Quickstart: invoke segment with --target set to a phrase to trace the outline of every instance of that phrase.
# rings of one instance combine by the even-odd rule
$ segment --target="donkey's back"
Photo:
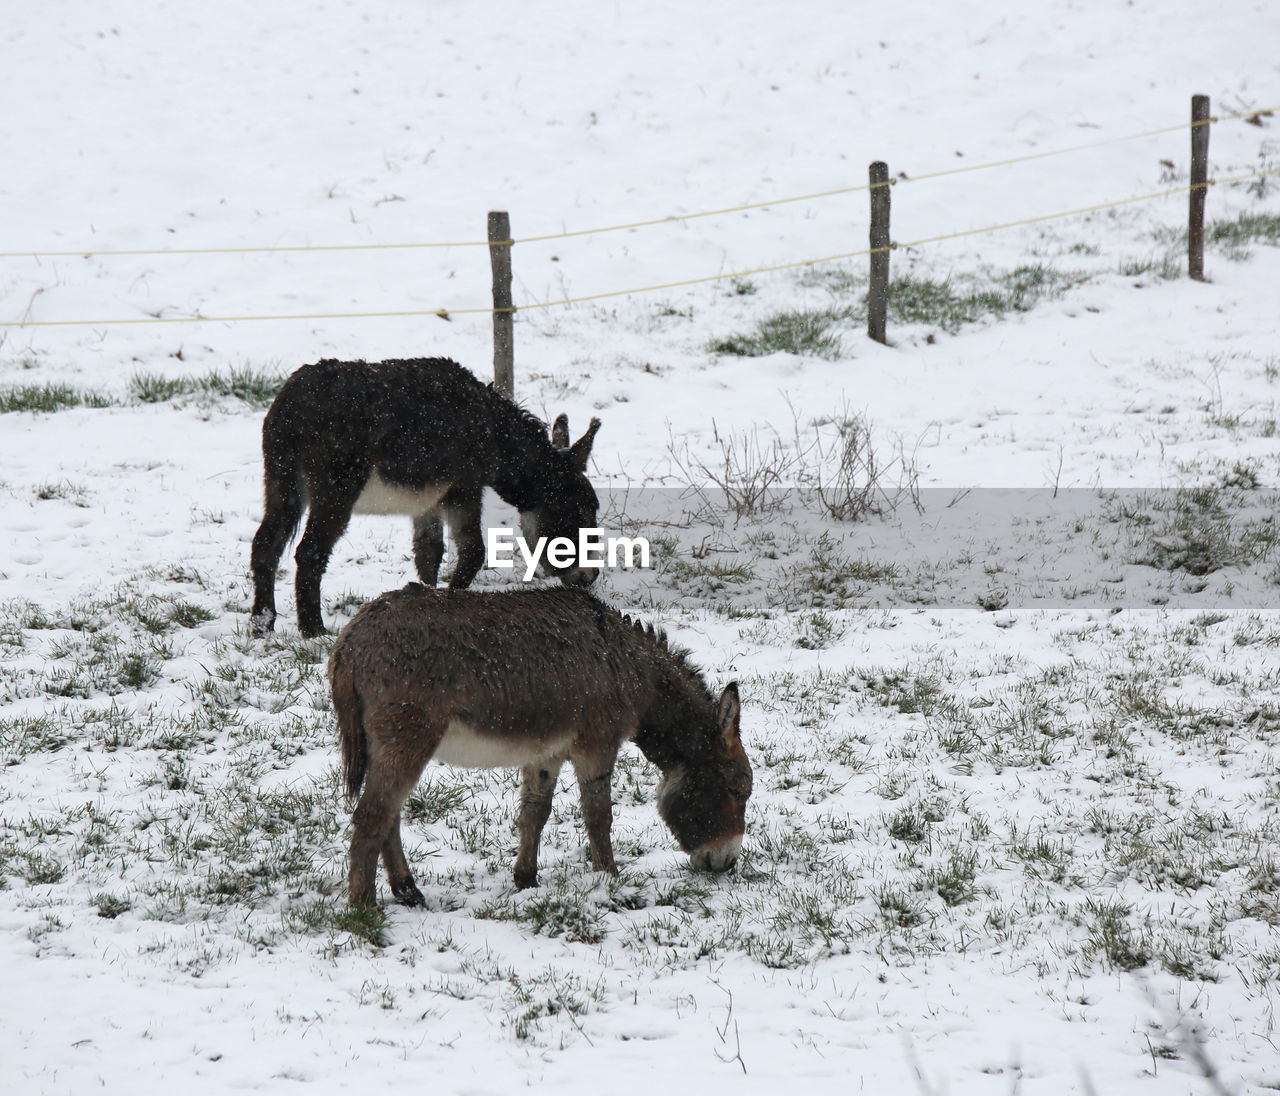
[[[521,766],[556,754],[563,759],[596,751],[615,751],[636,729],[640,712],[653,688],[656,668],[628,624],[589,593],[569,588],[525,588],[496,593],[446,591],[414,583],[363,605],[343,631],[331,653],[330,671],[335,687],[358,699],[363,715],[398,706],[412,706],[424,722],[441,727],[442,734],[432,756],[449,763],[477,767]],[[349,791],[360,786],[347,750]]]
[[[488,483],[500,455],[492,403],[495,394],[467,370],[447,358],[392,359],[380,362],[324,360],[298,368],[284,384],[263,421],[263,449],[292,454],[309,474],[324,471],[337,462],[366,464],[396,483],[459,482]]]

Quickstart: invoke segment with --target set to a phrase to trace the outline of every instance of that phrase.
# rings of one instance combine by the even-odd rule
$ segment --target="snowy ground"
[[[862,261],[524,312],[516,322],[517,395],[538,414],[603,419],[593,467],[611,522],[654,539],[655,569],[610,576],[603,596],[670,629],[718,684],[738,678],[756,783],[740,870],[717,880],[691,875],[653,808],[654,771],[628,750],[616,777],[618,880],[589,873],[570,779],[544,838],[543,887],[512,891],[514,778],[433,767],[410,806],[406,837],[430,910],[387,909],[385,923],[352,920],[344,902],[346,828],[323,665],[330,640],[302,641],[294,630],[287,556],[277,639],[246,637],[248,545],[260,517],[259,427],[272,378],[316,358],[448,354],[486,376],[491,350],[484,248],[111,256],[87,250],[476,241],[489,208],[509,209],[517,239],[857,186],[880,157],[894,171],[894,239],[907,241],[1143,195],[1187,182],[1185,131],[941,179],[911,177],[1178,125],[1198,91],[1222,114],[1280,106],[1279,15],[1266,3],[1006,5],[701,5],[225,4],[206,9],[65,1],[9,15],[2,55],[14,97],[4,119],[1,400],[60,392],[61,409],[0,413],[0,1047],[7,1092],[333,1090],[372,1084],[489,1093],[517,1084],[612,1091],[644,1080],[827,1092],[1213,1092],[1280,1088],[1275,1010],[1280,988],[1280,558],[1275,519],[1280,457],[1278,182],[1251,180],[1210,190],[1210,217],[1253,230],[1210,248],[1205,285],[1180,276],[1181,196],[894,253],[900,303],[916,287],[921,311],[891,318],[889,348],[861,334]],[[516,246],[516,302],[527,305],[815,258],[866,246],[865,192],[665,225]],[[324,583],[329,623],[410,577],[408,522],[364,517],[340,544]],[[827,513],[842,428],[864,427],[897,509],[845,523]],[[1280,166],[1277,114],[1214,125],[1211,172],[1225,178]],[[440,310],[453,317],[16,327],[12,322]],[[794,488],[738,515],[707,483],[742,493],[774,466]],[[802,350],[741,357],[724,346],[778,328],[821,336]],[[236,375],[239,397],[197,388]]]

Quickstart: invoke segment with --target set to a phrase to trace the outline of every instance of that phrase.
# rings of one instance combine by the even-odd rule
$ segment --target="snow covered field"
[[[909,242],[1185,186],[1186,130],[951,176],[917,177],[1179,125],[1198,91],[1223,115],[1280,107],[1280,12],[1258,2],[999,5],[697,4],[227,3],[213,7],[63,1],[7,15],[0,335],[0,1049],[6,1093],[341,1090],[379,1085],[481,1094],[526,1085],[569,1091],[722,1083],[750,1091],[1000,1093],[1270,1091],[1280,1086],[1280,556],[1275,519],[1280,473],[1280,176],[1213,187],[1207,284],[1186,281],[1181,195],[897,251],[888,348],[864,338],[864,259],[523,312],[516,320],[517,397],[541,416],[602,417],[592,468],[611,523],[654,540],[655,569],[608,576],[602,596],[688,645],[714,685],[738,679],[756,784],[740,868],[724,879],[693,875],[654,811],[655,771],[628,749],[615,776],[617,880],[590,874],[570,776],[543,839],[542,887],[513,892],[515,774],[430,768],[405,817],[408,852],[431,908],[356,918],[345,907],[347,825],[323,666],[331,641],[298,638],[285,556],[277,637],[248,638],[248,547],[261,515],[260,419],[280,375],[319,357],[451,356],[487,377],[492,349],[485,247],[113,255],[102,252],[480,241],[487,209],[509,209],[517,240],[859,186],[874,158],[905,176],[893,189],[894,239]],[[852,194],[514,247],[515,295],[523,306],[791,263],[866,247],[867,195]],[[325,618],[338,626],[365,600],[412,578],[407,521],[357,517],[325,575]],[[1280,113],[1215,124],[1210,173],[1248,176],[1280,167]],[[843,522],[831,516],[845,454],[859,484],[876,459],[881,513]],[[390,312],[400,317],[118,324],[100,321]],[[793,490],[749,501],[773,471]]]

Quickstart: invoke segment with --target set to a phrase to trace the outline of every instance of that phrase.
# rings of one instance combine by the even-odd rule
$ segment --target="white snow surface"
[[[1147,1093],[1216,1091],[1194,1058],[1201,1046],[1228,1092],[1280,1086],[1275,1010],[1280,991],[1276,656],[1280,567],[1218,572],[1183,612],[1151,593],[1138,605],[915,604],[883,590],[873,604],[826,605],[837,626],[829,643],[794,643],[820,605],[743,621],[635,573],[605,589],[623,609],[663,623],[716,684],[744,678],[744,736],[757,767],[747,837],[837,816],[867,827],[901,807],[882,787],[932,788],[900,739],[921,717],[850,693],[815,732],[862,742],[869,762],[805,801],[778,767],[806,708],[769,692],[789,675],[929,671],[977,705],[1074,666],[1105,694],[1108,668],[1199,628],[1207,653],[1161,679],[1167,702],[1273,713],[1216,755],[1142,731],[1143,770],[1261,838],[1209,888],[1149,886],[1101,873],[1061,901],[1126,901],[1135,913],[1227,928],[1213,971],[1083,960],[1056,892],[1031,904],[1020,863],[985,856],[968,915],[931,901],[921,935],[863,932],[775,958],[721,940],[702,953],[658,929],[628,930],[689,873],[649,803],[619,805],[615,839],[647,910],[609,907],[598,939],[542,934],[526,917],[475,916],[480,904],[524,911],[509,882],[514,783],[490,788],[500,823],[487,855],[470,855],[442,824],[405,827],[428,911],[388,907],[384,947],[287,921],[306,896],[286,884],[258,902],[143,901],[101,917],[98,899],[208,881],[225,865],[201,861],[73,853],[57,820],[98,810],[120,825],[181,828],[180,807],[237,771],[236,741],[222,732],[180,758],[190,783],[166,790],[158,746],[78,742],[74,713],[116,706],[153,729],[197,715],[216,664],[277,665],[289,650],[234,654],[244,637],[249,543],[261,517],[260,409],[232,400],[130,401],[131,378],[252,368],[283,373],[318,358],[452,357],[488,377],[490,341],[485,248],[108,256],[98,250],[481,241],[488,209],[509,209],[516,238],[687,214],[858,185],[876,158],[907,177],[893,188],[894,239],[909,241],[1162,191],[1187,181],[1185,130],[941,179],[909,177],[1107,140],[1185,122],[1191,92],[1207,92],[1220,114],[1280,106],[1280,6],[1255,1],[1049,0],[1038,4],[609,3],[314,2],[192,4],[57,0],[6,12],[2,249],[0,264],[0,387],[58,382],[113,397],[114,406],[0,415],[0,603],[64,617],[111,592],[163,594],[166,571],[212,618],[166,633],[157,671],[140,689],[59,698],[46,685],[80,632],[26,622],[0,652],[0,730],[48,716],[68,739],[60,749],[7,756],[0,784],[5,849],[32,848],[39,819],[61,876],[6,875],[0,891],[0,1071],[6,1093],[433,1090],[442,1092],[692,1090],[718,1083],[747,1092]],[[720,438],[755,429],[782,433],[848,407],[913,453],[925,488],[1174,489],[1246,465],[1264,488],[1279,487],[1280,250],[1255,244],[1246,257],[1210,249],[1207,283],[1123,271],[1163,251],[1155,230],[1184,223],[1184,196],[895,252],[895,269],[941,278],[1043,263],[1090,279],[1034,308],[958,328],[892,323],[887,347],[846,325],[837,354],[735,357],[708,348],[773,312],[823,305],[832,295],[793,271],[685,287],[523,312],[515,323],[517,396],[539,416],[567,411],[575,435],[599,414],[593,476],[601,487],[678,484],[673,446],[714,466]],[[806,260],[866,247],[867,194],[861,193],[514,247],[516,303],[530,305]],[[1129,792],[1090,777],[1093,754],[1062,754],[1056,766],[945,768],[946,757],[922,760],[954,805],[1034,831],[1066,799],[1105,808]],[[327,621],[412,577],[404,519],[355,518],[325,577]],[[263,727],[331,726],[319,664],[221,700]],[[1225,177],[1280,163],[1274,115],[1213,126],[1210,170]],[[544,840],[544,891],[594,903],[608,887],[587,868],[568,778],[563,841]],[[340,822],[335,744],[319,736],[253,771],[263,793],[318,782]],[[851,553],[955,557],[904,510],[838,530]],[[882,823],[845,848],[860,918],[878,917],[874,893],[907,870]],[[80,321],[439,310],[455,315],[17,328],[15,321]],[[1210,216],[1280,212],[1276,181],[1211,189]],[[345,882],[345,830],[314,853],[337,910]],[[959,507],[959,538],[1015,573],[1025,552],[991,544]],[[750,886],[732,874],[703,884],[707,920]],[[294,626],[288,554],[278,592],[285,636]],[[767,937],[772,910],[757,906],[743,922]],[[1023,930],[986,931],[1000,909]],[[1068,724],[1103,694],[1056,713]],[[1067,544],[1063,522],[1035,550]]]

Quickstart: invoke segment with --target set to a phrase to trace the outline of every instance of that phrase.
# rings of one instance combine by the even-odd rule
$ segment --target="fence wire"
[[[353,244],[281,245],[222,247],[0,251],[0,258],[34,258],[143,257],[197,255],[271,254],[433,249],[503,246],[549,242],[676,223],[846,195],[866,191],[879,184],[864,183],[855,185],[707,210],[589,228],[525,236],[506,241],[472,240]],[[1192,129],[1213,123],[1272,115],[1280,110],[1279,106],[1222,115],[1046,151],[912,175],[904,174],[891,181],[890,185],[917,182],[970,173],[1084,151],[1139,139]]]
[[[128,325],[202,323],[237,323],[261,321],[305,321],[351,319],[385,319],[435,316],[446,320],[453,316],[531,311],[592,302],[604,299],[655,292],[814,266],[905,248],[909,248],[1077,216],[1185,193],[1191,190],[1267,177],[1280,174],[1280,167],[1243,174],[1212,179],[1203,184],[1190,184],[1152,193],[982,227],[935,235],[906,242],[895,242],[886,247],[861,249],[815,258],[675,281],[502,308],[485,307],[263,315],[189,316],[120,318],[96,320],[35,320],[11,321],[0,326],[11,328],[59,327],[104,327]]]

